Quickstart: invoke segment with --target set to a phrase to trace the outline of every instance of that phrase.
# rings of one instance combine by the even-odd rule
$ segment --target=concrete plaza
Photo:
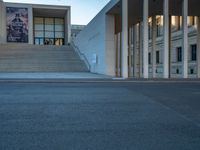
[[[170,82],[166,83],[156,82],[141,82],[133,83],[120,81],[116,82],[103,81],[98,83],[93,82],[83,83],[53,83],[8,82],[0,82],[0,149],[3,150],[200,150],[200,83],[190,82]]]

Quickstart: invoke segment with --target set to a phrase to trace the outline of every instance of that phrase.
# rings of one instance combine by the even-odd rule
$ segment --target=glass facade
[[[52,18],[38,17],[34,17],[34,44],[39,45],[64,45],[64,19],[62,18]]]

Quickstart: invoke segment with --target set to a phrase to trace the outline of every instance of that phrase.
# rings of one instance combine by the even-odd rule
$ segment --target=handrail
[[[78,46],[77,47],[72,39],[71,44],[71,45],[77,53],[81,59],[82,60],[84,61],[89,71],[91,70],[91,66],[87,58],[84,53],[81,52]]]

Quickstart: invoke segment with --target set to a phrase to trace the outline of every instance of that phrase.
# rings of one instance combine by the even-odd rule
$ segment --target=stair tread
[[[80,59],[78,55],[73,49],[71,46],[41,46],[24,44],[20,45],[16,44],[4,44],[0,46],[0,72],[55,72],[65,72],[67,71],[72,72],[85,71],[87,72],[88,70],[84,62]]]

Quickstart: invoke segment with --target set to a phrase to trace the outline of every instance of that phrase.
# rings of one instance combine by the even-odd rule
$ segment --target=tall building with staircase
[[[82,31],[71,39],[71,6],[59,6],[13,3],[7,3],[0,0],[0,72],[59,72],[89,71],[100,74],[123,78],[162,78],[166,79],[173,78],[200,78],[200,0],[111,0],[94,18]]]
[[[59,6],[31,4],[14,3],[10,3],[4,2],[0,0],[0,72],[40,72],[88,72],[89,70],[88,66],[85,63],[80,57],[79,54],[70,43],[71,43],[71,6]]]

